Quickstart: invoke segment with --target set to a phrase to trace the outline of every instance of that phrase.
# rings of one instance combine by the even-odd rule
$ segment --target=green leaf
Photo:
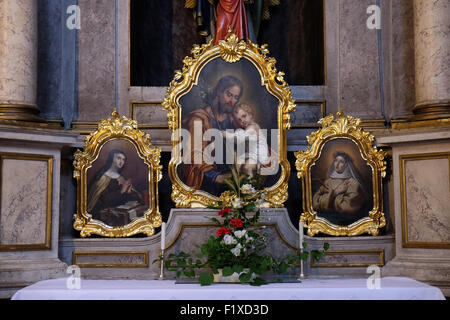
[[[323,246],[323,247],[326,252],[328,250],[330,246],[329,243],[325,242]]]
[[[251,283],[250,281],[250,285],[255,286],[259,286],[267,284],[267,281],[264,279],[260,277],[256,277]]]
[[[239,182],[239,177],[236,169],[234,168],[232,168],[231,171],[233,179],[238,188],[240,187]]]
[[[250,272],[244,272],[246,273],[242,273],[239,277],[240,282],[242,283],[246,283],[250,281],[251,280],[251,276],[252,276]]]
[[[318,261],[326,254],[323,251],[313,250],[312,249],[311,254],[312,258],[316,261]]]
[[[191,278],[195,277],[195,272],[192,270],[188,271],[185,271],[183,272],[185,276]]]
[[[235,187],[232,182],[231,182],[227,179],[224,180],[224,181],[236,194],[237,192],[237,191]]]
[[[244,270],[244,267],[240,265],[234,265],[233,267],[233,271],[239,274]]]
[[[232,268],[228,266],[226,267],[224,267],[222,271],[223,276],[228,277],[226,276],[231,276],[234,272]]]
[[[249,212],[254,210],[255,206],[255,204],[253,203],[251,203],[245,206],[245,210]]]
[[[305,250],[307,247],[307,243],[305,242],[303,242],[302,245]]]
[[[301,260],[306,261],[308,257],[309,253],[308,252],[304,252],[299,255]]]
[[[279,269],[280,273],[285,273],[288,267],[288,265],[284,262],[283,261],[280,265]]]
[[[201,273],[199,277],[199,283],[203,286],[211,285],[212,284],[214,280],[214,276],[212,274],[208,273]]]

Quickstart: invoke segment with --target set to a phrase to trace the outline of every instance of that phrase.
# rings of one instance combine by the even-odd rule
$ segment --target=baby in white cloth
[[[237,156],[237,162],[240,166],[240,171],[252,177],[254,176],[258,169],[258,166],[265,165],[270,161],[267,140],[264,134],[262,134],[260,126],[254,121],[255,112],[253,107],[247,104],[242,103],[235,106],[231,114],[232,120],[237,130],[233,133],[222,131],[223,136],[229,139],[237,138],[237,142],[238,146],[248,140],[248,149],[238,153]],[[238,151],[242,148],[237,147]]]

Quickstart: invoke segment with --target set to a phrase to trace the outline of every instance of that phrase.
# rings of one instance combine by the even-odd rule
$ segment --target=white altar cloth
[[[202,286],[196,283],[182,284],[176,284],[174,280],[91,280],[81,279],[80,289],[67,289],[67,278],[41,281],[20,290],[15,293],[11,300],[414,300],[446,300],[440,289],[412,279],[403,277],[386,277],[381,279],[380,289],[369,289],[367,285],[367,279],[306,279],[299,283],[272,283],[258,287],[238,284],[213,284],[209,286]]]

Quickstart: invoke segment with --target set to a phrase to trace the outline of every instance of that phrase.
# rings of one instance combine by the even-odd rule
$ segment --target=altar
[[[366,278],[346,278],[324,279],[317,278],[305,279],[300,282],[292,282],[272,283],[261,286],[255,286],[236,284],[215,283],[209,286],[202,286],[197,283],[178,283],[174,280],[90,280],[80,279],[79,289],[71,289],[72,278],[63,278],[41,281],[18,291],[13,295],[12,300],[446,300],[440,289],[412,279],[403,277],[386,277],[380,279],[379,286],[371,286]]]

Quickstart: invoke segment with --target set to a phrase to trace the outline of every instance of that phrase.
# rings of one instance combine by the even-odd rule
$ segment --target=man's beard
[[[224,104],[220,103],[220,100],[219,103],[219,112],[222,113],[227,113],[227,114],[231,112],[233,108],[233,105],[232,107],[231,103]]]

